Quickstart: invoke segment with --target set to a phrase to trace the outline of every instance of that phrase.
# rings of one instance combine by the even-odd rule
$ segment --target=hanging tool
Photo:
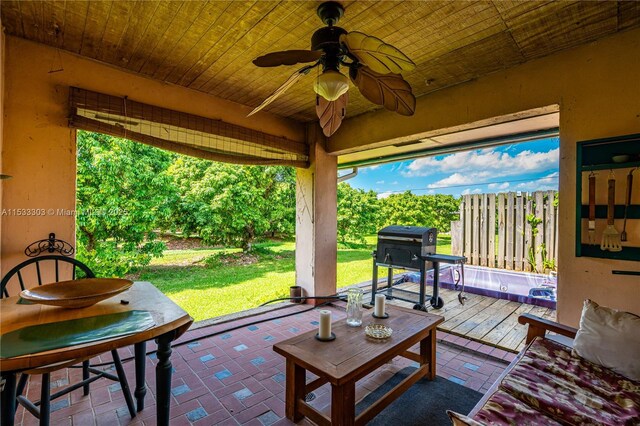
[[[623,250],[620,241],[620,235],[614,226],[615,192],[615,184],[616,182],[613,170],[610,174],[608,182],[608,196],[607,219],[607,226],[603,232],[601,244],[601,250],[606,251],[617,252]]]
[[[459,279],[456,283],[455,287],[457,288],[459,280],[461,279],[462,285],[461,291],[459,292],[458,297],[459,303],[463,306],[468,299],[464,292],[465,285],[464,272],[464,262],[463,262],[459,264],[460,268]]]
[[[627,241],[626,225],[627,219],[627,212],[628,208],[631,203],[632,186],[633,180],[633,173],[635,169],[632,169],[627,176],[627,180],[626,195],[624,212],[623,227],[620,237],[620,241]]]
[[[591,172],[588,178],[588,200],[589,204],[588,221],[588,234],[589,244],[595,245],[595,208],[596,202],[595,198],[596,182],[596,177],[594,173],[595,172]]]

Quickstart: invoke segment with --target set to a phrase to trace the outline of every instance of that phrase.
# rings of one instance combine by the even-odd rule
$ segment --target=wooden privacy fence
[[[556,191],[539,191],[531,193],[517,193],[483,194],[463,195],[460,206],[460,220],[451,223],[452,254],[466,256],[468,264],[522,271],[543,272],[548,269],[555,269],[557,262],[557,248],[558,236]]]

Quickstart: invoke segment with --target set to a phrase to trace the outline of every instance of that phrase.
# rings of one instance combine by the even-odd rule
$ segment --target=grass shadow
[[[223,261],[237,257],[240,253],[218,254],[211,256],[215,260],[208,262],[204,260],[196,265],[155,265],[149,266],[139,271],[137,279],[153,282],[160,290],[169,295],[181,292],[185,290],[201,290],[221,288],[233,286],[240,286],[246,282],[262,278],[269,274],[279,274],[295,272],[294,251],[286,250],[278,252],[273,252],[262,249],[255,257],[255,262],[248,264],[237,264],[230,260],[226,265]]]

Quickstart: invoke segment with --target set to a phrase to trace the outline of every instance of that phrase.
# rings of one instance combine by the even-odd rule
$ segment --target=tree
[[[337,197],[338,199],[338,215],[337,220],[338,238],[340,242],[354,241],[359,242],[364,242],[364,236],[376,232],[376,227],[378,220],[378,200],[375,192],[352,188],[348,183],[343,182],[338,185]]]
[[[450,195],[437,194],[433,195],[416,195],[407,190],[405,193],[393,194],[381,200],[380,206],[379,227],[391,225],[426,226],[437,228],[439,232],[449,232],[451,228],[451,221],[457,219],[457,213],[459,209],[459,200]]]
[[[148,264],[153,257],[161,255],[165,244],[156,240],[156,235],[153,231],[159,222],[170,214],[168,207],[170,199],[175,198],[176,194],[172,179],[166,172],[175,155],[138,143],[101,134],[79,131],[77,138],[78,151],[77,174],[77,206],[76,210],[77,242],[77,257],[86,263],[100,276],[123,276],[136,267]]]
[[[271,167],[265,170],[266,175],[274,180],[275,184],[269,200],[271,204],[268,210],[268,215],[269,227],[267,231],[271,237],[280,236],[286,238],[293,237],[295,233],[296,197],[296,170],[292,167]]]
[[[294,231],[295,199],[295,179],[293,169],[282,166],[240,166],[185,157],[181,157],[170,167],[170,172],[174,177],[179,189],[180,199],[174,207],[173,221],[176,227],[182,230],[185,235],[198,234],[206,243],[216,243],[239,246],[245,251],[250,251],[253,240],[263,237],[266,233],[290,235]]]

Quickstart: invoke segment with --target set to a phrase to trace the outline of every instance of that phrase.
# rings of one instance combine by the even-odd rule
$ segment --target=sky
[[[518,191],[531,192],[538,190],[558,190],[559,141],[558,137],[533,141],[422,158],[359,168],[358,176],[347,181],[352,187],[375,191],[380,198],[410,190],[417,195],[434,194],[449,194],[457,197],[466,194]]]

